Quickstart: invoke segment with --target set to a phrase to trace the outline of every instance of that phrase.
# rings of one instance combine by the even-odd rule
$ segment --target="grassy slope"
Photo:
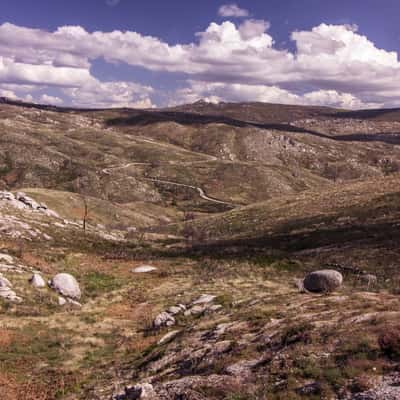
[[[242,240],[272,237],[279,235],[305,235],[310,232],[317,232],[326,229],[346,229],[353,226],[395,222],[398,218],[400,190],[399,191],[400,175],[379,179],[332,185],[321,191],[305,191],[300,194],[276,198],[249,206],[239,208],[217,215],[203,218],[187,223],[199,232],[205,232],[209,241],[219,241]],[[178,229],[184,229],[184,225],[176,225]],[[171,226],[172,231],[175,226]]]

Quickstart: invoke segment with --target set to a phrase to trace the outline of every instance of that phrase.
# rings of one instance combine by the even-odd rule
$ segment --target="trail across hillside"
[[[197,191],[202,199],[212,202],[220,204],[228,205],[233,207],[237,207],[238,205],[233,203],[227,202],[208,196],[201,187],[191,186],[193,185],[188,185],[172,181],[164,180],[156,178],[146,178],[144,179],[159,183],[189,188]]]

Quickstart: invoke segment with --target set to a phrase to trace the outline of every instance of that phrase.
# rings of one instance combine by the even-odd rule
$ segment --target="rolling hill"
[[[400,350],[399,302],[400,152],[400,113],[398,109],[349,111],[329,108],[256,103],[212,104],[203,101],[164,109],[73,109],[24,103],[2,98],[0,102],[0,394],[2,399],[124,400],[135,399],[213,400],[400,399],[398,365]],[[330,267],[342,273],[345,283],[334,292],[319,294],[304,292],[299,284],[308,272]],[[82,297],[73,299],[45,283],[59,273],[73,274],[80,288]],[[43,276],[43,287],[32,285],[32,274]]]

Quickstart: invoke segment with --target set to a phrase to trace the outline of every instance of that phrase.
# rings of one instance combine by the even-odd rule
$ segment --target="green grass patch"
[[[96,297],[102,294],[116,290],[122,287],[122,281],[114,276],[102,272],[92,271],[82,276],[83,280],[84,292],[87,296],[92,297]]]

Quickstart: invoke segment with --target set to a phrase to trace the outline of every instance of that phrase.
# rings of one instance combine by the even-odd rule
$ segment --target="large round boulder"
[[[67,273],[60,273],[55,275],[50,282],[50,286],[63,296],[75,299],[79,299],[81,296],[81,291],[78,283],[76,279],[71,275]]]
[[[333,291],[341,286],[343,282],[343,277],[341,273],[337,271],[328,269],[326,270],[321,270],[312,272],[307,275],[306,276],[303,282],[304,287],[307,291],[314,292],[329,292]]]

